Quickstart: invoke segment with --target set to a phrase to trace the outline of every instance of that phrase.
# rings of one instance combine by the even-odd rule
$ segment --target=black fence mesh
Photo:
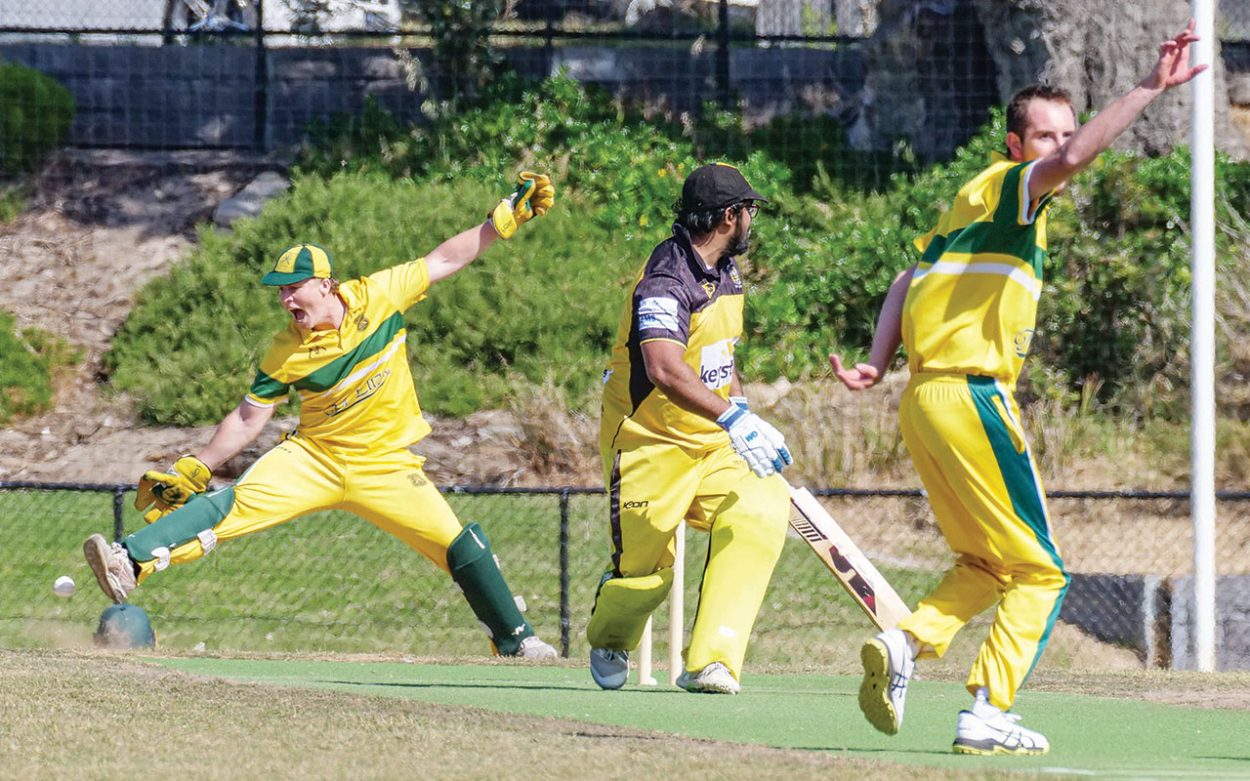
[[[829,159],[830,173],[863,180],[876,152],[897,163],[903,152],[921,160],[942,159],[974,132],[1003,94],[984,23],[972,1],[942,0],[912,4],[904,17],[911,35],[880,43],[882,2],[863,0],[519,0],[492,30],[490,43],[519,75],[536,79],[563,72],[644,107],[658,120],[686,123],[693,114],[733,105],[754,128],[787,116],[834,129],[866,156]],[[79,148],[282,150],[307,138],[309,123],[341,114],[357,115],[370,98],[402,120],[418,122],[438,86],[429,74],[436,42],[416,3],[276,0],[0,0],[0,59],[47,73],[67,90],[75,105],[65,143]],[[453,585],[435,567],[361,520],[328,512],[225,547],[202,562],[162,573],[136,597],[153,617],[162,644],[177,648],[454,653],[487,646]],[[1187,500],[1162,495],[1056,496],[1051,511],[1074,580],[1063,615],[1070,649],[1091,638],[1133,664],[1188,666],[1192,579]],[[44,646],[85,642],[102,605],[77,546],[88,533],[136,528],[128,486],[89,490],[13,486],[0,491],[0,647]],[[465,490],[449,497],[462,519],[479,521],[493,537],[506,574],[540,632],[574,657],[585,654],[583,635],[593,589],[608,554],[604,499],[600,494],[553,491],[510,494]],[[757,625],[751,658],[757,663],[800,668],[852,656],[866,624],[799,539],[788,545]],[[829,507],[913,604],[949,563],[949,555],[918,495],[826,496]],[[1246,631],[1250,521],[1241,496],[1222,503],[1219,550],[1221,666],[1250,667],[1250,639]],[[1250,2],[1222,0],[1217,29],[1229,64],[1246,71]],[[43,92],[6,92],[7,107],[31,115],[51,115],[53,97]],[[81,592],[70,601],[53,598],[49,585],[60,573],[75,576]],[[789,162],[820,157],[811,133],[788,147]],[[704,546],[692,532],[687,572],[698,573]],[[0,146],[0,173],[24,151]],[[656,657],[665,658],[665,633],[657,632]],[[698,578],[685,582],[691,607]],[[916,94],[941,111],[922,110]],[[72,181],[68,166],[53,173]]]
[[[266,532],[222,545],[202,560],[154,574],[131,598],[149,613],[162,647],[218,651],[386,653],[448,655],[488,651],[488,645],[456,588],[441,571],[394,539],[351,514],[332,512],[310,515]],[[1100,665],[1191,667],[1192,560],[1187,498],[1179,494],[1057,493],[1051,502],[1052,521],[1073,581],[1056,635],[1056,662],[1103,647]],[[0,648],[88,645],[100,611],[108,605],[82,559],[78,544],[93,531],[115,535],[116,517],[127,531],[143,524],[131,508],[130,486],[101,486],[82,491],[65,487],[0,487],[0,545],[12,554],[0,559]],[[504,573],[538,632],[572,658],[586,656],[584,633],[595,588],[610,553],[606,498],[598,491],[553,488],[522,491],[462,487],[446,494],[462,521],[478,521],[490,535]],[[753,664],[795,670],[849,663],[870,626],[803,541],[791,534],[756,625],[749,658]],[[821,501],[912,606],[952,562],[919,492],[823,491]],[[1250,495],[1224,495],[1219,525],[1220,667],[1250,667],[1250,626],[1240,618],[1250,597]],[[690,628],[706,549],[706,536],[689,530],[686,537],[684,626]],[[656,613],[653,654],[657,669],[664,667],[669,641],[666,607]],[[69,599],[55,597],[50,586],[60,574],[74,577],[80,591]]]

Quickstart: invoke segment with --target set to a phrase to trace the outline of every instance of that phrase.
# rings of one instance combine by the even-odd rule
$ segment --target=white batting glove
[[[780,432],[754,414],[733,404],[716,420],[728,433],[735,451],[744,458],[751,469],[758,477],[765,477],[781,471],[785,466],[793,463],[792,457]]]

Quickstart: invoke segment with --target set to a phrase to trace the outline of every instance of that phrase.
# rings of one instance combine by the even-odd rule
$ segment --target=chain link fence
[[[518,0],[489,40],[517,73],[535,79],[563,72],[676,120],[731,103],[754,128],[785,117],[829,121],[859,151],[939,160],[969,137],[1002,98],[995,37],[1026,50],[1030,42],[989,31],[971,0],[933,0],[907,5],[887,38],[878,0]],[[309,123],[339,114],[358,115],[370,98],[402,120],[419,122],[435,90],[424,78],[435,55],[430,31],[404,2],[354,0],[0,0],[0,58],[51,75],[74,99],[66,143],[79,148],[283,150],[306,139]],[[226,546],[203,561],[159,574],[135,596],[152,617],[162,646],[217,650],[450,654],[488,647],[449,578],[400,543],[350,515],[324,512]],[[1190,667],[1191,549],[1187,499],[1182,493],[1053,493],[1051,511],[1073,580],[1050,660],[1093,658],[1105,665]],[[88,641],[102,603],[77,546],[90,532],[135,529],[131,486],[68,486],[0,483],[0,583],[0,647],[77,645]],[[598,492],[564,489],[527,492],[463,489],[448,496],[463,521],[479,521],[493,538],[506,575],[539,632],[573,658],[585,656],[583,634],[595,584],[608,556],[606,501]],[[756,627],[751,663],[798,669],[852,660],[866,624],[800,540],[788,543]],[[912,604],[935,582],[951,560],[919,493],[824,491],[823,500]],[[1250,668],[1250,519],[1244,494],[1226,494],[1221,505],[1219,556],[1219,666]],[[1250,1],[1222,0],[1218,28],[1229,67],[1247,73]],[[826,151],[809,134],[779,153],[789,162],[819,160]],[[8,98],[27,116],[48,112],[47,96],[31,91]],[[81,591],[69,601],[54,598],[49,585],[60,573],[73,575]],[[829,173],[866,178],[841,166],[873,166],[870,157],[828,159]],[[691,534],[687,572],[699,572],[705,546]],[[688,578],[686,605],[696,605],[697,578]],[[13,149],[0,146],[0,173]],[[657,637],[657,658],[665,658],[665,638]]]
[[[1245,0],[1218,0],[1217,32],[1224,43],[1235,43],[1243,45],[1250,41],[1250,3]]]
[[[391,537],[348,513],[322,512],[222,546],[200,561],[155,574],[131,599],[149,613],[162,647],[212,651],[393,653],[423,655],[488,653],[488,644],[454,585],[439,569]],[[1179,492],[1053,492],[1051,518],[1073,580],[1055,636],[1052,664],[1094,664],[1104,667],[1193,667],[1190,649],[1192,566],[1187,496]],[[143,523],[131,508],[133,485],[0,484],[0,546],[10,554],[0,560],[0,648],[86,646],[105,602],[82,558],[79,543],[94,531],[116,536]],[[584,635],[596,584],[609,556],[606,497],[595,489],[501,489],[466,487],[447,490],[447,498],[463,521],[478,521],[491,536],[505,575],[538,632],[572,658],[588,653]],[[790,535],[758,619],[748,659],[753,665],[789,670],[850,666],[869,625],[802,540]],[[951,564],[951,556],[919,491],[823,490],[815,493],[909,603],[914,605]],[[1250,492],[1220,495],[1219,666],[1223,669],[1250,669]],[[707,538],[691,531],[687,537],[686,573],[702,571]],[[63,573],[75,578],[80,591],[68,600],[53,595],[52,581]],[[697,603],[698,576],[692,573],[684,582],[687,632]],[[655,657],[667,658],[668,636],[656,631]],[[975,627],[960,638],[970,644],[980,635]],[[656,626],[667,620],[661,607]]]
[[[1003,42],[987,12],[971,0],[941,0],[893,5],[866,0],[517,0],[490,26],[489,45],[523,77],[542,78],[562,71],[670,118],[700,114],[710,103],[738,109],[749,126],[764,125],[781,116],[827,118],[857,151],[899,162],[945,159],[983,123],[991,106],[1002,103],[1011,91],[1039,75],[1028,34]],[[26,65],[51,77],[70,91],[76,107],[67,142],[86,148],[286,150],[306,140],[310,123],[360,114],[369,98],[404,122],[422,122],[431,100],[445,99],[436,79],[438,48],[434,30],[413,4],[390,0],[147,0],[97,3],[80,0],[0,0],[0,60]],[[1244,0],[1223,0],[1219,26],[1229,68],[1238,74],[1229,92],[1241,96],[1250,9]],[[797,158],[822,151],[796,139],[790,153]],[[827,167],[881,165],[881,160],[826,161]],[[888,6],[895,13],[887,26],[879,17]],[[829,171],[862,180],[860,171]]]
[[[88,3],[83,0],[0,0],[0,58],[36,69],[68,88],[77,106],[67,143],[84,148],[285,150],[306,139],[309,123],[361,112],[368,98],[403,121],[421,122],[427,101],[444,97],[429,76],[437,68],[437,40],[413,4],[356,0],[139,0],[133,3]],[[673,118],[702,112],[709,103],[739,108],[750,125],[797,113],[833,118],[849,128],[862,110],[870,50],[864,45],[876,27],[876,0],[519,0],[491,28],[490,45],[519,75],[540,78],[563,72]],[[993,71],[977,66],[984,73],[959,85],[967,94],[956,112],[942,118],[956,144],[973,133],[996,98]],[[984,64],[983,31],[965,3],[937,3],[921,13],[943,27],[942,34]],[[865,143],[890,149],[890,142],[867,138]],[[932,81],[935,88],[947,80],[938,70]]]

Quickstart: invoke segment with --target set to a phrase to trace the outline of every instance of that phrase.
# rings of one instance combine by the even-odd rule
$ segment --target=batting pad
[[[499,569],[485,533],[477,523],[469,523],[451,543],[447,551],[448,566],[454,582],[459,586],[471,608],[490,638],[498,654],[505,656],[516,655],[523,639],[534,633],[521,614],[510,590]]]

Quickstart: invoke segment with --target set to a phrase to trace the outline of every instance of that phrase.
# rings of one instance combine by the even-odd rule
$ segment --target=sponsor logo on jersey
[[[1023,358],[1027,356],[1035,331],[1032,329],[1025,329],[1016,333],[1014,337],[1014,346],[1017,357]]]
[[[649,500],[631,500],[623,503],[622,508],[625,509],[646,509],[649,505]]]
[[[391,373],[391,368],[382,371],[368,377],[365,381],[358,385],[344,398],[332,404],[325,412],[327,417],[334,417],[375,395],[384,385]]]
[[[649,297],[639,302],[637,311],[638,331],[659,330],[680,333],[678,318],[678,303],[675,299],[663,297]]]
[[[735,286],[741,288],[742,286],[742,279],[736,266],[731,266],[729,270],[731,280]]]
[[[725,339],[703,348],[700,357],[700,381],[712,391],[726,386],[730,384],[734,375],[735,362],[734,355],[734,346],[737,339]]]

